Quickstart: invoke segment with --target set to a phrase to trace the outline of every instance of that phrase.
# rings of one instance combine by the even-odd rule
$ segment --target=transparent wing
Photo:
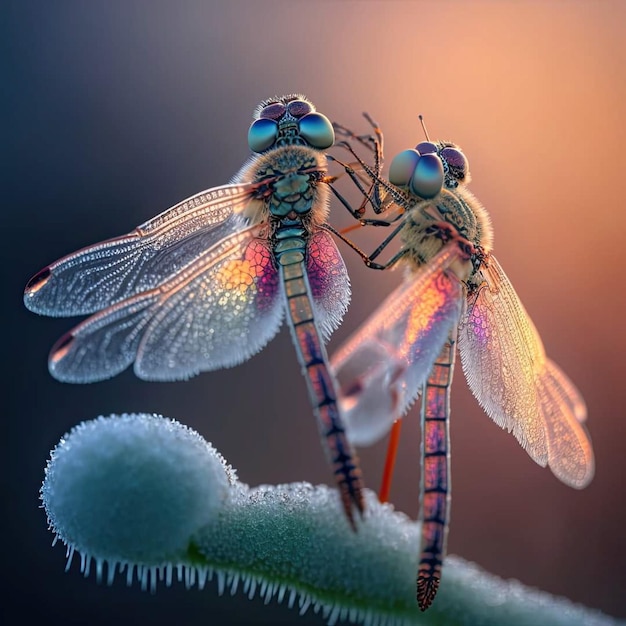
[[[588,483],[593,474],[593,458],[588,437],[581,423],[586,418],[586,410],[583,400],[573,384],[557,366],[546,357],[544,348],[538,333],[504,272],[495,258],[491,255],[481,271],[484,282],[475,295],[470,297],[466,313],[460,325],[459,346],[465,376],[472,391],[489,416],[502,427],[510,431],[533,459],[542,466],[549,465],[556,476],[567,484],[580,487]]]
[[[444,247],[422,270],[408,276],[400,286],[394,290],[364,325],[341,346],[330,361],[340,385],[342,409],[346,419],[350,439],[357,445],[369,445],[384,435],[394,420],[404,414],[415,400],[451,330],[457,326],[464,301],[464,287],[448,268],[460,257],[458,245],[452,244]]]
[[[109,378],[125,370],[134,360],[136,375],[147,380],[178,380],[188,378],[200,372],[236,365],[259,351],[278,332],[284,312],[279,292],[278,278],[267,243],[257,237],[263,225],[255,225],[236,233],[212,246],[160,286],[122,301],[87,319],[57,343],[51,354],[49,364],[51,375],[64,382],[85,383]]]
[[[345,264],[333,239],[326,231],[320,230],[313,234],[310,239],[307,250],[307,274],[313,297],[313,303],[316,322],[321,331],[325,342],[329,339],[332,333],[339,325],[347,309],[351,295],[350,282]]]
[[[548,465],[556,477],[569,486],[580,489],[588,485],[592,480],[595,469],[594,457],[590,439],[580,417],[586,417],[586,409],[581,396],[569,379],[556,364],[547,358],[545,367],[539,376],[538,382],[542,414],[545,421],[548,444]]]
[[[567,405],[570,412],[575,418],[577,422],[584,423],[587,418],[587,407],[580,393],[573,383],[557,365],[549,359],[547,359],[549,365],[550,377],[553,381],[554,387],[559,390],[559,394]]]
[[[30,280],[25,289],[24,302],[27,308],[37,313],[53,316],[70,316],[90,314],[142,292],[155,288],[217,241],[244,227],[238,215],[252,199],[254,184],[236,184],[218,187],[201,192],[181,202],[138,227],[131,233],[95,244],[64,257],[43,269]]]

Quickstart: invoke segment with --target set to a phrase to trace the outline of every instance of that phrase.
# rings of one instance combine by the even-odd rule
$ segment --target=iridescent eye
[[[331,122],[323,115],[319,113],[311,113],[299,119],[299,131],[301,136],[313,147],[320,149],[326,149],[333,145],[335,138],[334,131]]]
[[[270,119],[260,118],[252,123],[248,132],[248,143],[250,148],[253,152],[260,153],[272,146],[276,141],[278,134],[278,126],[276,122]]]
[[[419,158],[409,186],[412,193],[422,198],[427,199],[433,198],[439,194],[443,186],[444,174],[443,166],[440,158],[434,154],[425,154]]]
[[[441,155],[445,160],[449,167],[453,176],[459,180],[463,180],[466,176],[469,170],[468,161],[464,154],[456,148],[446,147],[441,151]]]
[[[394,185],[401,187],[408,186],[412,178],[421,155],[416,150],[410,149],[402,152],[395,156],[391,163],[389,171],[389,181]]]
[[[283,104],[279,103],[275,103],[267,106],[263,108],[259,116],[259,117],[263,119],[278,120],[285,114],[286,108]]]
[[[295,100],[288,103],[287,108],[288,112],[295,118],[300,118],[306,115],[312,111],[312,107],[308,102],[300,100]]]
[[[437,146],[431,142],[427,141],[425,142],[421,142],[416,146],[416,150],[418,151],[420,155],[433,154],[437,154]]]

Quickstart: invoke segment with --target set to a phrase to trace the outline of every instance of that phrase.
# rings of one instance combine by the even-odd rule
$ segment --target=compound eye
[[[402,152],[395,156],[391,163],[389,171],[389,182],[400,187],[407,187],[410,183],[418,163],[420,159],[420,155],[417,150],[410,149]]]
[[[278,120],[285,114],[286,108],[283,104],[279,103],[274,103],[267,106],[262,109],[259,116],[261,119]]]
[[[447,147],[441,151],[441,155],[448,165],[454,177],[462,181],[466,176],[469,170],[469,165],[466,156],[459,150],[455,148]]]
[[[431,142],[427,141],[425,142],[421,142],[416,146],[416,150],[418,151],[420,155],[433,154],[437,154],[437,146]]]
[[[329,119],[318,112],[307,114],[299,120],[299,132],[302,138],[311,146],[320,149],[325,149],[329,148],[333,145],[335,138],[334,130]]]
[[[288,103],[287,108],[288,112],[294,117],[298,119],[312,112],[312,108],[309,102],[299,100],[295,100]]]
[[[425,154],[419,158],[409,186],[412,193],[424,199],[429,199],[433,198],[439,194],[442,188],[444,179],[444,172],[443,165],[440,158],[434,154]]]
[[[248,143],[250,148],[253,152],[260,153],[271,147],[276,141],[278,134],[278,124],[273,119],[261,118],[252,123],[248,132]]]

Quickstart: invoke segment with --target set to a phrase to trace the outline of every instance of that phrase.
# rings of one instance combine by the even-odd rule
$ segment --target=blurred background
[[[3,394],[3,603],[9,625],[36,618],[49,624],[323,624],[321,617],[238,596],[219,598],[214,583],[202,593],[176,585],[153,596],[117,582],[113,589],[82,578],[76,565],[66,574],[64,549],[53,547],[37,495],[49,451],[74,424],[103,414],[139,411],[161,413],[190,425],[215,444],[248,484],[331,481],[289,335],[285,329],[262,353],[235,369],[201,375],[186,383],[159,384],[140,381],[129,371],[110,381],[82,387],[57,383],[47,372],[46,357],[51,344],[77,320],[42,319],[22,308],[22,289],[32,274],[55,259],[85,245],[123,233],[189,195],[227,182],[248,156],[246,134],[255,105],[269,96],[302,91],[329,117],[362,132],[368,129],[360,113],[368,110],[385,130],[387,158],[423,139],[416,115],[424,114],[431,137],[456,141],[470,159],[473,191],[492,215],[496,253],[544,339],[547,351],[578,385],[586,400],[597,465],[595,481],[582,492],[569,489],[530,459],[511,436],[491,423],[468,391],[459,367],[454,383],[452,406],[453,499],[449,551],[476,562],[487,570],[626,618],[625,388],[624,203],[620,186],[625,170],[626,4],[620,1],[337,1],[213,1],[115,0],[106,2],[5,0],[0,7],[3,141],[2,188]],[[366,317],[400,279],[400,273],[371,273],[346,246],[340,245],[352,277],[354,295],[348,315],[329,346],[330,353]],[[397,508],[414,517],[418,514],[419,444],[418,410],[406,422],[391,498]],[[386,443],[360,451],[366,484],[378,488]],[[354,234],[364,248],[373,248],[383,234],[369,231]],[[330,222],[340,228],[352,223],[345,211],[334,204]]]

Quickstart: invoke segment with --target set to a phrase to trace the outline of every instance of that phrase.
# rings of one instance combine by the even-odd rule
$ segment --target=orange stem
[[[379,492],[379,501],[382,503],[388,502],[395,464],[398,449],[401,427],[401,419],[396,419],[393,424],[390,431],[387,453],[385,463],[381,485]]]

